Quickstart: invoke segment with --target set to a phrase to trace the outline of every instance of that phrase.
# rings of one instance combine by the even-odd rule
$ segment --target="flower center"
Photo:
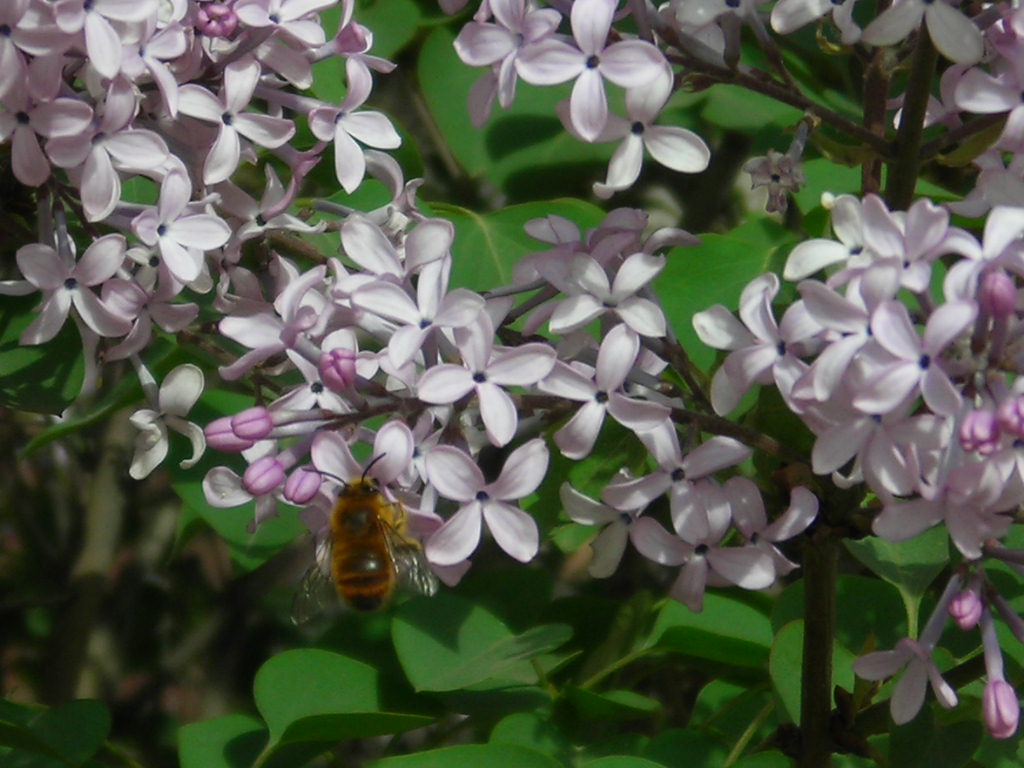
[[[313,394],[319,394],[323,392],[325,386],[321,382],[317,381],[318,382],[314,382],[310,385],[310,389]]]
[[[233,116],[230,112],[226,112],[222,114],[221,120],[224,124],[230,126],[233,121]]]
[[[599,404],[603,404],[607,402],[609,398],[608,393],[604,391],[597,391],[594,396],[594,400]]]
[[[923,354],[919,359],[918,363],[919,367],[923,370],[927,370],[931,363],[931,357],[927,354]]]
[[[673,482],[678,482],[682,481],[686,479],[685,472],[681,467],[677,467],[671,472],[670,476]]]
[[[158,256],[154,254],[149,259],[147,263],[150,267],[154,268],[158,266],[160,262],[160,260]]]
[[[484,490],[480,490],[475,494],[475,499],[480,502],[486,502],[490,498],[488,493]]]
[[[633,123],[630,130],[633,135],[641,135],[645,132],[645,127],[643,123],[639,121]]]
[[[477,384],[483,383],[487,380],[486,375],[482,372],[477,372],[473,374],[472,379]]]
[[[64,281],[64,285],[65,289],[70,291],[75,289],[77,286],[77,281],[74,277],[69,277]]]
[[[592,54],[587,58],[585,63],[585,67],[589,69],[595,69],[599,66],[600,62],[599,58],[596,54]]]

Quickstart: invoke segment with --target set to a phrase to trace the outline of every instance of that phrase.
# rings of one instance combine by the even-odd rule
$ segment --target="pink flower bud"
[[[212,2],[201,5],[197,13],[197,19],[195,27],[198,32],[209,37],[220,37],[227,38],[231,36],[237,28],[239,20],[233,9],[228,5],[218,2]]]
[[[231,418],[231,427],[237,436],[242,439],[256,441],[267,437],[274,425],[269,411],[264,406],[258,406],[242,411]]]
[[[1014,313],[1016,304],[1017,292],[1013,279],[1004,272],[1000,271],[990,271],[982,278],[978,291],[978,300],[983,310],[993,317],[1008,317]]]
[[[308,503],[320,489],[322,479],[320,473],[309,467],[300,467],[291,473],[286,482],[284,490],[284,495],[287,500],[296,505],[303,505]]]
[[[356,375],[355,361],[356,357],[355,352],[346,348],[337,348],[324,353],[320,358],[318,368],[324,384],[335,392],[343,392],[349,389],[355,381]]]
[[[961,630],[970,630],[976,626],[982,614],[983,606],[979,594],[972,590],[964,590],[953,597],[948,606],[948,612]]]
[[[988,455],[994,452],[999,447],[1000,434],[999,423],[994,413],[989,410],[976,410],[967,414],[961,423],[959,432],[960,444],[965,451],[976,451],[984,455]]]
[[[272,456],[264,456],[250,465],[244,473],[242,483],[244,488],[252,495],[259,496],[269,493],[281,485],[285,479],[285,468],[277,458]]]
[[[208,424],[204,429],[207,445],[216,450],[224,452],[240,452],[253,446],[253,441],[240,438],[234,432],[231,425],[232,417],[222,417]]]
[[[1014,396],[1006,399],[1000,403],[998,410],[998,417],[1000,425],[1003,429],[1018,438],[1024,437],[1024,397],[1020,396]]]
[[[1005,739],[1010,737],[1015,733],[1018,724],[1020,711],[1018,699],[1014,689],[1005,680],[997,679],[989,682],[986,686],[983,696],[983,713],[986,726],[993,737],[999,739]]]

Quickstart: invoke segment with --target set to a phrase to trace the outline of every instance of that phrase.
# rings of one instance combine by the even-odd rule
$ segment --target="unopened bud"
[[[257,406],[243,411],[231,418],[231,427],[237,436],[242,439],[254,441],[263,439],[268,436],[274,425],[269,411],[264,406]]]
[[[964,590],[953,597],[948,606],[948,612],[961,630],[968,630],[973,629],[981,618],[983,607],[980,597],[974,590]]]
[[[204,434],[208,446],[219,451],[237,453],[252,447],[253,442],[237,436],[231,426],[232,417],[222,417],[208,424],[204,429]]]
[[[236,31],[239,21],[237,15],[231,7],[223,3],[217,2],[210,2],[200,6],[197,12],[195,29],[199,32],[209,37],[216,37],[229,38]]]
[[[997,739],[1006,739],[1014,735],[1018,725],[1020,710],[1017,696],[1011,685],[1004,680],[997,679],[989,681],[985,688],[983,696],[983,713],[986,726],[992,736]]]
[[[972,411],[966,415],[960,425],[959,436],[962,448],[966,451],[976,451],[984,455],[989,455],[998,449],[1000,438],[999,422],[994,412],[986,409]]]
[[[1016,307],[1017,291],[1013,279],[1002,270],[988,272],[982,279],[978,289],[978,300],[983,310],[993,317],[1000,318],[1008,317],[1014,313]]]
[[[341,347],[323,353],[319,361],[318,369],[323,382],[327,387],[336,392],[343,392],[351,388],[356,378],[355,351]]]
[[[285,483],[284,494],[285,499],[296,505],[302,505],[306,504],[316,495],[320,488],[322,480],[320,473],[310,467],[300,467],[292,472]]]
[[[243,476],[243,487],[251,494],[255,496],[261,496],[269,493],[281,485],[285,479],[285,468],[277,458],[272,456],[263,456],[248,467]]]

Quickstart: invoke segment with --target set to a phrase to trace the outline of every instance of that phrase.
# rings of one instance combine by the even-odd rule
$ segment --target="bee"
[[[438,590],[438,580],[431,569],[420,544],[407,536],[407,514],[401,503],[388,501],[375,478],[367,477],[365,473],[359,480],[345,483],[334,505],[329,522],[329,535],[317,547],[316,560],[303,577],[292,607],[292,621],[297,624],[305,623],[339,596],[346,605],[361,611],[374,611],[388,604],[397,589],[430,596]]]

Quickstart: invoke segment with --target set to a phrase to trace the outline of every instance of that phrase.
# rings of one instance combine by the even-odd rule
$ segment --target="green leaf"
[[[790,248],[795,242],[795,236],[770,219],[753,218],[726,235],[703,234],[700,246],[674,249],[668,254],[666,267],[654,281],[655,292],[663,299],[662,305],[675,333],[693,362],[707,371],[718,352],[707,347],[699,340],[692,323],[693,314],[720,303],[731,309],[736,309],[742,289],[753,279],[766,271],[780,271]]]
[[[454,33],[451,28],[441,27],[432,32],[422,47],[417,65],[418,71],[430,75],[420,78],[420,86],[431,115],[455,161],[472,177],[483,176],[513,200],[531,200],[539,197],[538,190],[549,196],[589,197],[593,181],[603,180],[606,164],[614,149],[614,143],[588,143],[577,140],[567,133],[557,116],[556,105],[570,95],[571,84],[549,87],[534,87],[520,81],[514,103],[505,111],[496,105],[490,120],[483,129],[474,128],[469,117],[467,102],[470,88],[486,70],[469,68],[462,64],[453,50]],[[609,95],[613,109],[622,99],[621,91],[611,88]]]
[[[936,576],[945,568],[949,561],[948,535],[944,526],[937,526],[914,538],[903,542],[892,542],[876,537],[867,537],[858,541],[848,540],[844,542],[849,552],[871,571],[896,587],[903,598],[907,613],[909,636],[916,636],[918,612],[921,598]]]
[[[31,729],[72,764],[77,765],[82,763],[98,751],[109,734],[111,723],[110,715],[106,707],[98,701],[86,700],[80,700],[67,703],[41,713],[30,724]]]
[[[420,691],[451,691],[492,680],[535,683],[538,674],[528,661],[563,645],[571,635],[571,628],[562,624],[539,625],[517,636],[496,616],[481,606],[450,594],[441,594],[432,598],[411,600],[398,607],[392,626],[392,635],[396,653],[413,687]]]
[[[621,755],[623,756],[609,756],[603,757],[587,762],[583,764],[585,768],[665,768],[664,764],[655,762],[641,757],[629,756]]]
[[[234,714],[202,722],[185,725],[178,732],[178,745],[181,768],[249,768],[259,754],[268,737],[266,729],[260,721],[248,715]]]
[[[658,701],[628,690],[613,690],[601,692],[595,692],[569,685],[565,691],[567,698],[584,718],[592,720],[612,719],[617,720],[642,719],[651,717],[661,710],[661,705]]]
[[[550,713],[518,712],[507,716],[497,723],[490,734],[489,743],[494,744],[508,744],[526,747],[556,757],[567,756],[571,750],[570,742],[560,730],[552,724]]]
[[[780,752],[774,751],[762,752],[748,756],[739,760],[733,764],[736,768],[792,768],[793,764],[793,760]]]
[[[497,744],[465,745],[425,751],[409,755],[385,758],[371,764],[371,768],[452,768],[456,766],[472,766],[472,768],[564,768],[559,762],[540,752],[520,746]]]
[[[890,744],[890,764],[902,768],[959,768],[967,764],[982,741],[983,733],[981,723],[974,719],[951,723],[937,722],[930,706],[925,706],[911,722],[901,726],[892,725]]]
[[[676,601],[667,601],[659,613],[645,646],[661,648],[696,658],[722,663],[737,667],[762,668],[768,660],[772,639],[772,632],[768,618],[758,610],[725,594],[709,593],[705,595],[703,613],[694,613]]]
[[[690,768],[694,766],[716,766],[723,765],[728,753],[727,749],[720,739],[714,737],[711,733],[690,729],[669,729],[657,733],[643,751],[642,756],[670,768]]]
[[[877,578],[843,574],[836,579],[836,640],[845,647],[856,651],[865,648],[870,639],[877,647],[886,648],[894,646],[897,640],[907,635],[905,609],[899,592],[890,584]],[[804,582],[801,578],[786,588],[775,604],[771,618],[772,627],[777,631],[790,622],[803,617]]]
[[[723,128],[752,132],[773,126],[777,129],[790,127],[799,121],[803,114],[800,110],[765,96],[737,86],[718,85],[709,91],[701,110],[701,117],[711,123]]]
[[[66,408],[80,392],[85,370],[81,340],[73,322],[69,319],[51,341],[40,345],[22,346],[19,341],[20,336],[36,317],[40,296],[30,295],[25,297],[4,296],[0,306],[0,371],[4,372],[0,380],[0,406],[13,409],[38,413],[58,414]]]
[[[456,236],[452,249],[453,259],[451,287],[464,287],[479,291],[483,291],[511,283],[512,271],[517,262],[527,253],[546,250],[551,246],[531,238],[522,227],[527,221],[552,215],[562,216],[576,223],[582,231],[603,221],[604,213],[597,207],[579,200],[553,200],[512,206],[484,215],[456,206],[440,203],[434,205],[436,214],[452,222],[456,229]]]
[[[789,623],[778,633],[772,646],[769,669],[774,688],[780,699],[787,715],[792,722],[799,722],[800,717],[802,668],[802,648],[804,629],[804,621],[798,620]],[[854,682],[852,664],[856,656],[837,643],[833,643],[833,683],[848,690],[853,690]]]
[[[380,711],[378,671],[372,667],[342,655],[316,649],[299,649],[284,652],[268,660],[257,673],[254,684],[255,702],[269,729],[269,749],[296,742],[329,742],[397,733],[429,724],[433,719],[420,715]]]

